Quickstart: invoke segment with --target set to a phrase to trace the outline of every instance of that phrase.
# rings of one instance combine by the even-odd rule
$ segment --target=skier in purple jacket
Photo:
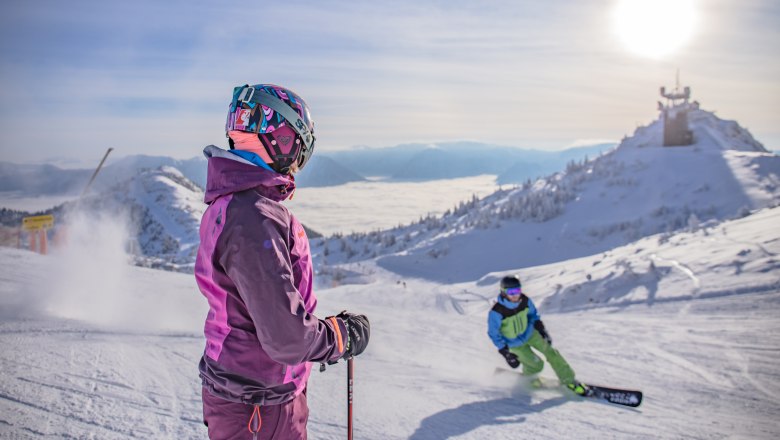
[[[314,143],[313,126],[306,103],[295,93],[273,84],[235,87],[225,129],[231,146],[229,151],[210,145],[203,151],[209,161],[205,201],[209,206],[203,216],[200,228],[200,242],[195,267],[196,280],[210,307],[205,324],[206,348],[199,365],[203,386],[203,415],[210,439],[305,439],[308,414],[306,387],[313,362],[330,363],[362,353],[368,343],[370,330],[366,316],[343,312],[336,316],[318,319],[314,314],[317,301],[312,288],[313,273],[309,243],[303,227],[281,202],[291,196],[295,188],[293,173],[304,167],[313,152]]]

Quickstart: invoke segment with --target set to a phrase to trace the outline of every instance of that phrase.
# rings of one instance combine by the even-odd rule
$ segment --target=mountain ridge
[[[323,187],[363,181],[368,177],[381,177],[386,179],[406,181],[420,181],[490,174],[496,174],[500,184],[519,183],[528,178],[537,177],[562,168],[572,159],[578,160],[587,155],[595,155],[612,147],[609,143],[573,148],[555,152],[500,146],[466,141],[434,144],[410,144],[367,150],[352,150],[345,152],[320,152],[314,155],[308,165],[296,177],[301,186]],[[62,168],[50,164],[32,165],[0,161],[0,192],[14,192],[15,197],[27,196],[32,197],[55,194],[76,196],[82,192],[94,170]],[[132,155],[122,157],[108,163],[97,176],[90,189],[91,193],[99,193],[144,171],[167,166],[176,168],[190,180],[205,189],[207,165],[205,157],[195,156],[189,159],[176,159],[168,156]],[[532,164],[527,173],[505,173],[514,162]],[[437,153],[447,159],[447,166],[442,166],[436,159]]]
[[[446,282],[454,282],[477,278],[491,271],[551,263],[598,253],[653,234],[676,231],[696,223],[742,217],[753,210],[780,204],[780,157],[770,153],[735,121],[725,121],[704,110],[696,110],[690,115],[695,144],[685,147],[662,147],[662,123],[660,119],[638,128],[616,148],[594,159],[570,163],[566,170],[509,190],[499,191],[480,200],[472,199],[440,217],[427,217],[412,225],[387,231],[327,238],[315,243],[316,260],[331,271],[342,264],[376,258],[378,266],[391,271]],[[470,250],[484,248],[486,253],[477,255]]]
[[[735,121],[722,120],[711,113],[698,109],[691,113],[691,127],[696,143],[686,147],[661,147],[662,120],[637,128],[632,136],[624,138],[619,146],[585,160],[569,160],[564,170],[533,181],[527,177],[522,185],[498,191],[482,199],[465,200],[441,216],[423,216],[417,222],[387,230],[319,238],[310,230],[316,268],[327,275],[341,265],[375,258],[384,269],[453,281],[475,278],[497,269],[543,264],[598,253],[653,234],[676,231],[693,224],[739,217],[761,208],[780,204],[780,157],[770,153]],[[202,188],[181,171],[170,164],[153,170],[143,167],[157,163],[159,157],[141,156],[107,167],[114,179],[122,173],[111,173],[110,169],[136,170],[134,175],[106,190],[95,191],[79,203],[99,210],[125,212],[136,230],[131,234],[136,242],[130,245],[142,265],[191,271],[198,239],[197,228],[204,208]],[[473,152],[475,143],[458,143],[452,150]],[[468,249],[485,248],[486,255],[469,255]],[[54,209],[58,218],[75,202]],[[431,151],[412,146],[402,146],[405,152]],[[324,155],[321,162],[333,162]],[[2,211],[4,216],[19,213]]]

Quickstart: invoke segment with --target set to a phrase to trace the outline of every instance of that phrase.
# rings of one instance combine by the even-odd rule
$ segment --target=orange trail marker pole
[[[40,254],[45,255],[47,254],[47,234],[45,229],[40,229],[39,232],[40,250]]]

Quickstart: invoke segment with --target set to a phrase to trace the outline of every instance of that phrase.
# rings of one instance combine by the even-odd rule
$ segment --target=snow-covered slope
[[[780,207],[764,209],[744,218],[713,225],[696,225],[674,234],[658,234],[594,255],[522,270],[524,283],[542,305],[545,311],[569,312],[598,308],[615,308],[641,304],[651,306],[660,302],[682,302],[694,299],[774,291],[780,291],[780,262],[777,258],[780,247]],[[493,288],[505,272],[494,272],[473,283],[465,283],[462,288],[483,297],[492,297]]]
[[[770,440],[780,436],[777,366],[780,362],[780,295],[777,263],[780,252],[780,207],[710,227],[673,235],[658,234],[601,255],[520,270],[526,292],[534,298],[556,345],[584,381],[643,389],[646,401],[636,410],[581,400],[556,384],[548,365],[541,374],[552,386],[537,390],[528,389],[512,374],[493,375],[503,361],[485,335],[485,317],[502,271],[460,284],[439,284],[385,271],[370,262],[348,264],[348,269],[362,273],[365,283],[318,291],[320,317],[346,309],[367,314],[373,324],[369,349],[355,360],[354,399],[355,438],[397,440],[556,438],[603,439],[753,438]],[[207,308],[191,276],[122,265],[120,242],[110,228],[95,228],[76,234],[95,238],[68,252],[45,257],[14,249],[0,248],[0,367],[0,437],[12,439],[76,438],[108,439],[206,439],[201,417],[197,363],[203,349],[202,324]],[[346,437],[346,370],[343,363],[313,375],[308,387],[310,439],[340,439]]]
[[[660,121],[641,127],[614,150],[587,162],[570,163],[565,171],[511,190],[498,192],[483,199],[463,204],[441,218],[428,218],[408,227],[375,233],[331,238],[318,243],[316,247],[324,265],[377,257],[381,266],[390,270],[441,281],[454,282],[477,278],[495,270],[538,265],[599,253],[652,234],[675,231],[693,224],[739,217],[751,210],[780,204],[780,157],[768,152],[735,122],[720,120],[711,113],[699,110],[691,113],[691,125],[696,143],[687,147],[661,147],[662,125]]]
[[[199,242],[198,230],[201,217],[206,207],[203,201],[203,190],[185,177],[175,167],[162,167],[155,170],[147,170],[99,195],[86,198],[81,203],[67,204],[64,208],[66,215],[71,210],[100,216],[109,214],[122,216],[127,225],[130,251],[137,257],[139,264],[185,271],[191,270]]]
[[[200,187],[205,188],[207,164],[205,157],[201,155],[188,159],[176,159],[165,156],[129,155],[112,162],[101,171],[95,182],[96,187],[94,193],[99,193],[101,189],[106,189],[132,178],[145,171],[158,169],[164,167],[174,168],[188,179]]]

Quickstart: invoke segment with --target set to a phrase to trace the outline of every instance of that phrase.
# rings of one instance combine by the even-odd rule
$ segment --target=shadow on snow
[[[530,395],[516,395],[512,397],[506,397],[493,400],[465,403],[459,407],[445,410],[425,418],[417,429],[408,439],[413,440],[439,440],[458,436],[487,425],[507,425],[523,423],[526,419],[525,414],[538,413],[547,409],[571,401],[567,397],[561,396],[533,404]]]

